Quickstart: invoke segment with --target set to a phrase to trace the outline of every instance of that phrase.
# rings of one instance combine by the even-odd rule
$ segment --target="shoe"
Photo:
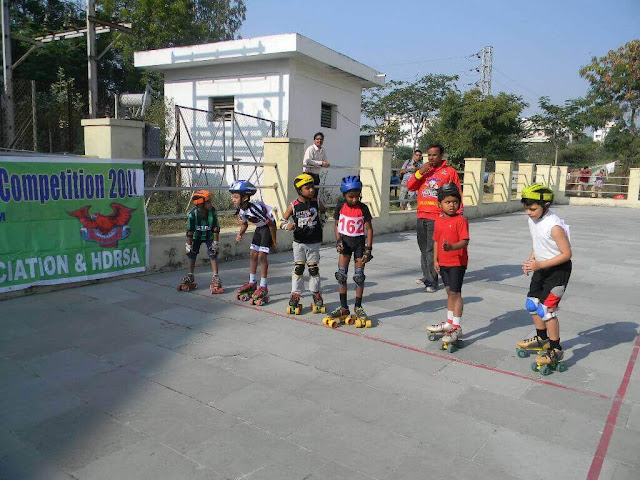
[[[442,322],[442,323],[429,326],[427,326],[427,331],[430,333],[448,333],[453,330],[453,324],[448,322]]]
[[[427,293],[433,293],[437,292],[438,288],[430,285],[427,285],[424,290]]]
[[[442,337],[442,341],[446,343],[452,343],[457,342],[461,337],[462,339],[462,329],[459,327],[455,327],[457,328],[454,328],[447,334]]]
[[[563,350],[557,349],[550,349],[548,350],[542,350],[535,360],[538,365],[552,365],[552,366],[556,364],[563,359],[564,355]]]
[[[523,349],[549,349],[550,343],[548,339],[542,340],[537,334],[536,336],[522,340],[517,343],[517,347]]]
[[[424,286],[425,284],[424,280],[421,278],[419,278],[415,280],[415,282],[417,285]]]

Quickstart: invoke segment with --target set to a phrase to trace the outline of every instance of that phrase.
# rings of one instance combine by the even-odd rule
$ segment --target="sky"
[[[519,94],[530,106],[523,114],[535,113],[539,97],[548,96],[556,104],[584,95],[589,84],[579,76],[579,69],[590,62],[593,56],[599,57],[633,39],[640,39],[640,0],[540,0],[535,2],[518,0],[451,0],[447,1],[403,0],[384,1],[374,0],[328,0],[311,2],[302,0],[245,0],[247,8],[246,19],[239,33],[244,38],[294,32],[299,33],[386,74],[388,80],[413,80],[429,73],[457,74],[460,78],[457,86],[462,90],[469,89],[481,76],[474,69],[481,63],[475,55],[485,46],[493,46],[492,94],[502,91]]]

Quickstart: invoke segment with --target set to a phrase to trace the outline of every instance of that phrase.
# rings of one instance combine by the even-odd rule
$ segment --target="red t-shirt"
[[[466,247],[461,249],[446,251],[442,248],[445,240],[450,244],[456,243],[462,240],[469,240],[469,229],[467,219],[460,215],[456,215],[451,217],[444,215],[436,218],[434,230],[433,239],[438,245],[438,261],[441,266],[467,266],[468,262],[468,255]]]

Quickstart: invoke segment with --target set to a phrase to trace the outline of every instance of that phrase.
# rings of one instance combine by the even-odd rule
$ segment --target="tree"
[[[373,125],[368,124],[362,127],[373,131],[379,136],[383,145],[393,146],[400,140],[406,136],[410,138],[414,150],[429,120],[435,117],[445,97],[450,93],[456,91],[455,82],[458,77],[438,74],[429,74],[413,82],[391,81],[384,87],[376,87],[367,91],[363,94],[362,111],[367,118],[373,121]],[[405,125],[409,127],[408,132],[403,133],[401,128]]]
[[[633,137],[638,137],[637,121],[640,104],[640,40],[633,40],[615,50],[611,50],[604,56],[599,58],[593,57],[591,63],[580,68],[580,75],[588,80],[590,84],[587,100],[590,104],[592,109],[594,127],[602,127],[609,120],[613,119],[626,126]]]
[[[426,136],[430,142],[436,141],[444,145],[452,161],[458,161],[466,157],[484,157],[492,160],[505,159],[519,160],[522,156],[523,150],[520,140],[522,129],[519,115],[527,105],[519,96],[503,93],[493,96],[483,96],[479,89],[474,89],[463,94],[456,92],[449,93],[440,109],[439,117],[433,128]]]
[[[580,120],[580,100],[566,100],[564,106],[553,105],[550,101],[549,97],[544,96],[539,99],[539,106],[543,113],[532,116],[529,120],[531,128],[535,130],[542,130],[549,138],[550,143],[555,147],[555,156],[554,165],[558,165],[558,153],[561,148],[582,132],[583,126]]]

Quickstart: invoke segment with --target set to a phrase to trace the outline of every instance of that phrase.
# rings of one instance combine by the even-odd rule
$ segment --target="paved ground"
[[[518,266],[531,249],[524,213],[483,219],[471,222],[470,266],[464,289],[466,348],[451,355],[426,340],[424,325],[443,319],[444,292],[426,295],[413,282],[420,271],[414,232],[376,237],[373,262],[368,266],[365,306],[377,325],[364,331],[349,327],[332,330],[322,326],[320,315],[285,316],[290,281],[291,253],[273,255],[271,273],[272,304],[259,310],[235,301],[232,292],[213,299],[206,288],[186,294],[175,290],[181,272],[148,276],[0,302],[2,333],[0,340],[0,478],[155,479],[306,479],[533,478],[585,479],[594,459],[604,458],[600,478],[640,479],[640,366],[630,370],[638,344],[640,210],[566,207],[556,210],[570,223],[574,250],[574,271],[560,317],[569,370],[544,377],[529,371],[530,361],[515,356],[514,342],[532,333],[529,316],[523,309],[528,283]],[[336,306],[335,251],[326,247],[321,264],[328,307]],[[221,265],[228,293],[247,279],[247,260]],[[197,278],[206,287],[210,274],[202,269]]]

